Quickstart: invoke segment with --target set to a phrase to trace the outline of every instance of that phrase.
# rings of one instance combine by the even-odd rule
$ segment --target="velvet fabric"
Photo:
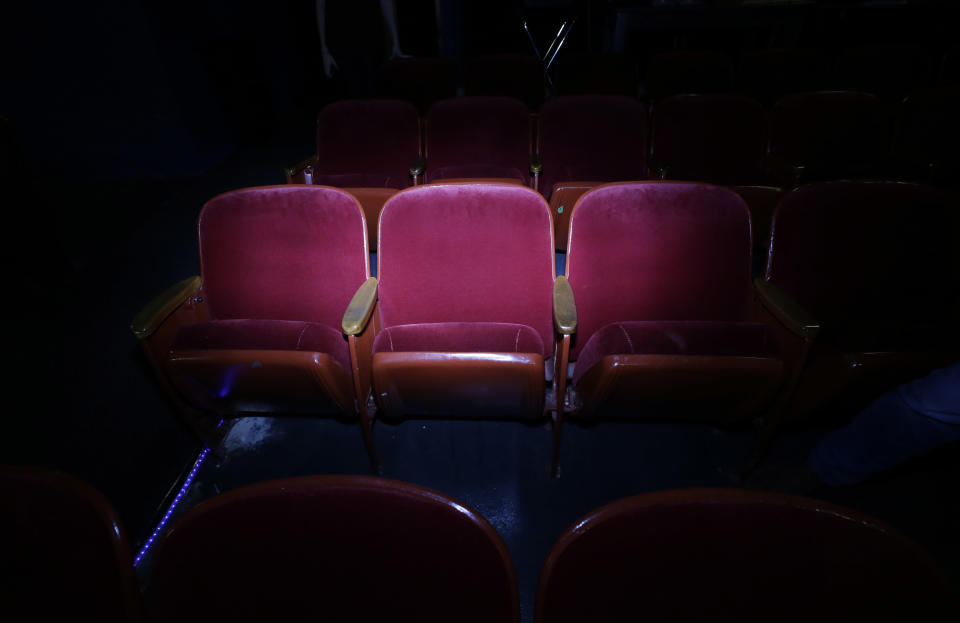
[[[377,334],[373,347],[373,352],[454,352],[477,353],[534,353],[546,356],[552,354],[545,349],[540,335],[531,327],[521,324],[481,322],[472,323],[458,322],[447,322],[396,326],[387,328]]]
[[[710,183],[728,185],[760,184],[763,180],[763,166],[767,145],[767,121],[763,106],[755,100],[743,96],[714,94],[716,95],[680,95],[664,99],[655,106],[653,114],[653,134],[651,140],[651,158],[656,164],[665,166],[667,179],[704,181]]]
[[[525,184],[529,184],[530,127],[527,107],[518,100],[506,97],[464,97],[439,101],[431,107],[425,119],[426,182],[451,177],[519,177]]]
[[[960,308],[960,254],[957,249],[959,205],[944,192],[917,184],[890,182],[861,182],[847,181],[807,185],[791,192],[781,200],[774,217],[765,278],[785,292],[821,322],[824,339],[862,347],[882,341],[920,344],[946,338]]]
[[[226,193],[211,199],[202,210],[199,221],[200,257],[206,304],[212,320],[247,319],[295,321],[320,324],[339,329],[343,314],[356,289],[370,276],[363,213],[353,196],[337,189],[314,186],[287,185],[245,189]]]
[[[666,182],[640,182],[603,185],[583,195],[573,210],[566,272],[575,295],[579,324],[571,353],[575,359],[596,330],[618,321],[743,321],[751,289],[751,231],[749,211],[742,199],[729,189],[703,184]]]
[[[369,187],[404,188],[412,184],[408,168],[420,156],[420,129],[418,112],[411,103],[398,100],[346,100],[328,104],[317,116],[317,160],[314,176],[314,184],[344,187]]]
[[[803,166],[815,176],[838,176],[859,174],[869,170],[885,152],[889,133],[888,122],[881,103],[877,97],[867,93],[838,91],[825,91],[792,94],[780,99],[771,111],[769,155],[774,161],[790,166]]]
[[[583,180],[602,182],[642,179],[648,174],[646,161],[648,128],[646,107],[635,98],[613,95],[581,95],[557,97],[547,101],[542,107],[539,120],[538,151],[543,167],[541,187],[547,195],[557,182]]]
[[[774,334],[768,326],[762,323],[693,321],[634,321],[612,323],[593,333],[581,350],[577,360],[572,380],[575,385],[591,367],[607,355],[626,354],[775,357],[779,352]]]
[[[458,323],[491,322],[526,325],[537,331],[544,346],[553,344],[552,293],[554,262],[551,219],[548,206],[539,193],[519,185],[493,184],[460,184],[454,185],[419,186],[399,192],[386,203],[381,213],[379,245],[379,306],[383,328],[424,323]]]
[[[350,371],[349,351],[346,337],[339,331],[322,324],[292,321],[244,319],[205,322],[185,325],[178,330],[171,345],[171,351],[232,349],[241,350],[283,350],[316,352],[328,354],[346,370]]]

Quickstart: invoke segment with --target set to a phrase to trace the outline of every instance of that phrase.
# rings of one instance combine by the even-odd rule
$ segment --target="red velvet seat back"
[[[741,96],[717,95],[679,95],[662,100],[654,107],[651,144],[651,158],[657,163],[665,166],[668,179],[703,181],[718,184],[758,184],[763,182],[762,166],[767,147],[767,120],[762,105],[755,100]]]
[[[404,188],[411,185],[409,168],[420,154],[420,132],[418,111],[411,103],[398,100],[346,100],[329,104],[319,113],[317,121],[317,160],[314,184],[344,187],[369,187]]]
[[[959,207],[942,192],[922,185],[891,182],[834,182],[808,185],[792,191],[782,199],[774,215],[766,276],[818,319],[826,328],[871,324],[901,326],[909,322],[934,323],[947,321],[960,299],[960,267],[956,242]]]
[[[750,289],[751,228],[748,207],[736,193],[727,189],[703,184],[665,182],[613,183],[596,188],[580,198],[571,217],[570,242],[566,270],[575,295],[579,322],[573,351],[576,355],[594,332],[613,322],[635,320],[667,321],[684,320],[743,320]]]
[[[528,325],[539,333],[546,350],[553,344],[552,289],[554,270],[552,227],[548,205],[536,191],[518,185],[473,184],[422,186],[401,191],[385,204],[380,221],[379,273],[379,307],[383,327],[422,323],[467,322],[498,322]]]
[[[425,176],[427,182],[447,178],[478,177],[515,177],[529,184],[530,127],[528,110],[521,101],[507,97],[464,97],[439,101],[431,107],[425,119],[425,146],[427,166]]]
[[[286,185],[243,189],[219,195],[205,205],[199,219],[199,239],[202,275],[207,306],[212,320],[239,319],[283,320],[321,323],[339,329],[343,313],[356,290],[370,274],[363,212],[354,197],[342,191],[327,187]]]
[[[641,179],[647,176],[646,158],[648,129],[646,107],[634,98],[615,95],[573,95],[554,98],[546,102],[541,109],[539,121],[538,150],[543,166],[541,187],[547,196],[557,181],[615,181]]]
[[[139,600],[126,536],[115,511],[103,496],[87,484],[65,474],[30,468],[5,467],[0,470],[0,494],[3,500],[0,511],[0,568],[3,572],[3,608],[10,619],[36,621],[91,621],[114,622],[138,620]]]
[[[888,146],[890,130],[887,117],[878,98],[872,94],[842,91],[823,91],[788,95],[777,102],[771,113],[769,154],[775,161],[791,165],[800,165],[840,176],[868,169],[883,156]]]
[[[150,582],[149,606],[156,622],[208,621],[439,621],[514,622],[519,620],[516,580],[511,560],[501,539],[483,517],[442,494],[411,484],[362,476],[312,476],[261,483],[226,493],[199,504],[178,519],[158,542]]]
[[[915,544],[868,517],[819,501],[773,493],[723,489],[692,489],[640,495],[608,504],[576,522],[555,544],[540,574],[535,619],[538,623],[649,621],[949,620],[954,608],[948,583],[931,558]]]

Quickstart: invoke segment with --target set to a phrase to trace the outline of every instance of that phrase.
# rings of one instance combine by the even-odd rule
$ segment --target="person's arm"
[[[321,46],[321,50],[324,74],[329,78],[338,67],[336,62],[329,50],[326,44],[325,14],[326,0],[316,0],[316,15],[318,30]]]
[[[395,6],[393,0],[380,0],[380,7],[385,27],[390,38],[391,44],[391,49],[389,58],[409,58],[409,55],[403,53],[399,45],[398,31],[396,24],[396,17]]]

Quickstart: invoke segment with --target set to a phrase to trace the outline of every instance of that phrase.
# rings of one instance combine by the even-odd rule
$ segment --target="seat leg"
[[[553,435],[553,446],[550,473],[551,478],[557,478],[559,475],[559,449],[561,437],[562,423],[562,407],[558,407],[552,423]]]
[[[569,358],[570,336],[565,334],[558,346],[557,367],[554,373],[554,389],[556,393],[556,408],[552,426],[553,430],[553,448],[550,472],[551,478],[557,478],[559,474],[559,453],[566,394],[566,377]]]
[[[377,456],[372,436],[373,416],[375,412],[375,407],[371,407],[369,404],[360,409],[360,421],[365,448],[371,465],[372,472],[376,475],[382,475],[382,467]]]

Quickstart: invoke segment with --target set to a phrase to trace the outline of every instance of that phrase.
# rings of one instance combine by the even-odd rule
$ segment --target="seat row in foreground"
[[[310,476],[259,483],[207,499],[177,518],[158,538],[146,578],[144,608],[140,601],[125,533],[110,504],[88,485],[62,474],[27,468],[1,468],[0,487],[6,502],[0,512],[8,609],[26,620],[95,620],[104,623],[148,619],[156,622],[301,620],[519,622],[518,584],[511,556],[496,530],[475,510],[441,493],[409,483],[361,476]],[[731,489],[689,489],[637,495],[600,507],[576,521],[554,544],[540,572],[534,616],[537,622],[668,620],[802,621],[823,617],[850,620],[954,620],[957,606],[946,579],[928,554],[888,526],[853,511],[806,498]]]
[[[380,219],[379,279],[370,277],[365,220],[357,201],[345,191],[319,186],[275,186],[232,191],[208,201],[199,218],[201,277],[188,278],[150,304],[132,324],[156,372],[192,422],[203,412],[225,418],[262,412],[327,414],[359,417],[370,456],[372,417],[554,418],[554,466],[563,416],[690,417],[728,423],[760,414],[772,426],[783,417],[802,417],[851,385],[908,378],[957,357],[958,265],[954,244],[958,210],[942,192],[911,184],[850,182],[806,186],[786,196],[776,212],[765,278],[751,282],[751,225],[748,207],[733,190],[697,183],[641,182],[603,185],[582,196],[573,210],[565,275],[556,277],[551,213],[542,195],[518,185],[484,183],[423,185],[397,193],[384,206]]]

